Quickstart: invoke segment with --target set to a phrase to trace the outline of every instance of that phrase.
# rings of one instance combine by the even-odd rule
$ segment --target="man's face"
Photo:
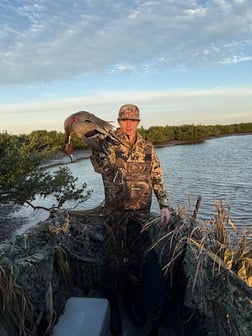
[[[135,136],[137,132],[137,128],[139,124],[139,121],[137,120],[125,119],[127,120],[119,120],[119,124],[121,129],[123,133],[127,134],[130,138],[135,137]]]

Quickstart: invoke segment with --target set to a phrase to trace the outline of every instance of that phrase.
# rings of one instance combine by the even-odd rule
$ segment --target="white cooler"
[[[54,327],[52,336],[110,336],[110,312],[108,300],[101,298],[75,297],[71,297],[66,302],[63,314],[59,318],[57,323]]]

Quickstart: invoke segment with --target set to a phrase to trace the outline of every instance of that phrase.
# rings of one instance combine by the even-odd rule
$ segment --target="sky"
[[[229,124],[245,122],[252,122],[252,0],[246,0],[121,0],[0,0],[0,132],[7,132],[11,134],[28,134],[35,130],[62,131],[65,118],[78,111],[88,111],[116,126],[118,111],[121,105],[130,103],[138,105],[141,115],[141,123],[142,127],[189,124],[203,125]]]

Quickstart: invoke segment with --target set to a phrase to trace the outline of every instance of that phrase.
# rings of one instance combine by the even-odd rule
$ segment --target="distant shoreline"
[[[252,135],[252,132],[248,132],[246,133],[237,133],[221,135],[208,136],[208,137],[196,140],[171,140],[166,142],[160,143],[157,144],[153,143],[154,147],[159,148],[169,146],[183,145],[198,144],[205,142],[207,140],[208,140],[225,137],[234,136]]]
[[[236,133],[223,135],[219,135],[211,136],[197,140],[172,140],[160,143],[153,143],[154,147],[156,148],[160,148],[172,146],[185,145],[191,145],[203,143],[208,140],[225,137],[231,136],[235,136],[252,135],[252,131],[248,133]],[[91,150],[88,146],[84,148],[80,149],[74,149],[75,162],[79,160],[86,159],[91,155]],[[46,167],[57,164],[56,160],[60,160],[65,157],[67,157],[67,155],[61,152],[60,156],[56,156],[51,158],[47,160],[45,160],[45,164],[44,166]]]

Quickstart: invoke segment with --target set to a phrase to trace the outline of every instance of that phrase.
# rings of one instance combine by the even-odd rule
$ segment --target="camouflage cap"
[[[118,120],[133,120],[140,121],[139,114],[139,108],[135,105],[130,104],[126,104],[126,105],[121,106],[120,110],[119,108]]]

